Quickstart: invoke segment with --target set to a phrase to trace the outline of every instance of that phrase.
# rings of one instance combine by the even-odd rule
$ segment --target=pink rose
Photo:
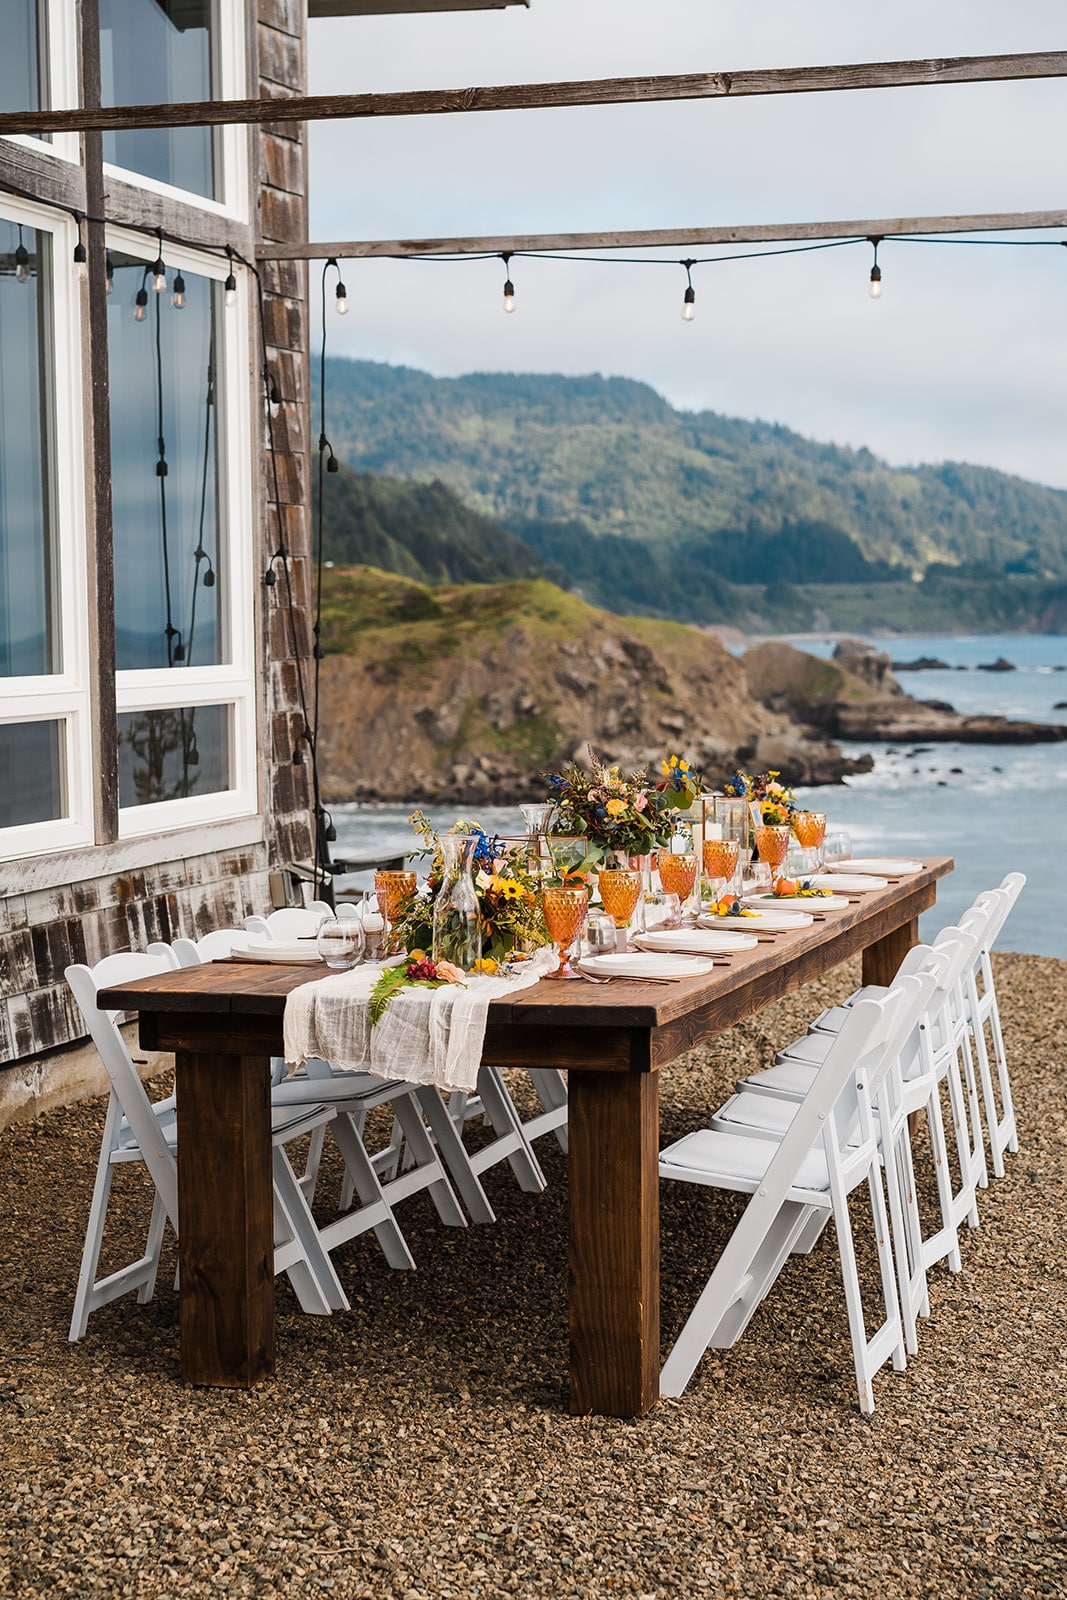
[[[454,984],[463,984],[465,977],[465,973],[449,961],[440,960],[435,963],[437,977]]]
[[[648,801],[646,795],[640,793],[633,802],[635,811],[640,812],[647,808]]]

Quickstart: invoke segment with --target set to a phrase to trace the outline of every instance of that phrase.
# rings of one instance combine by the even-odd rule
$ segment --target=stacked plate
[[[888,880],[884,877],[844,871],[827,872],[815,875],[811,880],[812,886],[816,888],[827,888],[835,891],[839,888],[849,893],[859,893],[874,892],[888,887]]]
[[[784,910],[805,910],[810,916],[817,912],[845,908],[851,903],[846,895],[837,893],[815,896],[779,896],[768,893],[758,893],[742,897],[742,905],[762,911],[769,911],[773,908]],[[846,887],[841,883],[836,883],[835,887]]]
[[[911,859],[891,858],[854,858],[826,864],[825,871],[829,873],[837,873],[886,875],[891,877],[911,874],[922,870],[923,862]]]
[[[717,953],[735,953],[756,947],[757,941],[752,934],[714,929],[697,928],[654,931],[636,935],[633,941],[640,949],[657,952],[675,952],[696,955],[711,955]]]
[[[709,958],[675,953],[638,951],[586,957],[581,960],[581,969],[593,976],[665,979],[688,978],[706,975],[714,970],[714,962]]]
[[[277,940],[249,940],[246,945],[232,945],[231,955],[242,960],[290,965],[318,964],[320,960],[315,940],[285,941]]]
[[[700,919],[700,927],[720,931],[746,931],[750,933],[761,931],[783,931],[800,929],[812,926],[813,917],[810,912],[798,910],[778,910],[761,905],[757,911],[753,906],[753,916],[749,918],[713,917],[703,915]]]

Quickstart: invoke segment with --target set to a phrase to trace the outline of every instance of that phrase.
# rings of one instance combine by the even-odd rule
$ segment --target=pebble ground
[[[96,1312],[79,1346],[65,1339],[103,1116],[102,1101],[65,1109],[0,1134],[0,1593],[4,1596],[333,1596],[409,1600],[517,1596],[749,1597],[1061,1597],[1067,1590],[1067,1456],[1063,1409],[1067,965],[1053,960],[1005,955],[997,963],[1021,1128],[1021,1150],[980,1200],[981,1226],[964,1239],[962,1275],[932,1274],[932,1314],[905,1374],[881,1373],[871,1420],[858,1414],[832,1232],[808,1258],[793,1258],[737,1348],[705,1357],[686,1395],[637,1422],[568,1416],[566,1405],[566,1172],[554,1140],[539,1145],[550,1186],[542,1197],[522,1194],[502,1167],[488,1175],[498,1226],[444,1231],[419,1196],[400,1212],[419,1271],[390,1274],[372,1240],[355,1241],[336,1256],[353,1310],[325,1319],[303,1317],[280,1282],[277,1377],[246,1394],[181,1388],[171,1240],[154,1301],[140,1308],[131,1297]],[[663,1080],[663,1140],[701,1125],[741,1071],[765,1062],[820,1006],[845,994],[857,976],[844,968],[669,1069]],[[663,1189],[663,1338],[668,1349],[739,1210],[736,1198],[667,1184]],[[143,1173],[120,1170],[108,1226],[113,1266],[139,1251],[150,1208]]]

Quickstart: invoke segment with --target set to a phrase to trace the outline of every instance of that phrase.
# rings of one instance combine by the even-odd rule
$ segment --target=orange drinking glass
[[[697,860],[695,853],[691,852],[672,853],[664,849],[658,854],[658,867],[661,884],[664,892],[677,894],[683,906],[692,894],[696,882]]]
[[[559,953],[559,969],[545,976],[554,979],[580,978],[581,974],[569,964],[569,952],[580,932],[588,912],[588,891],[586,887],[546,887],[542,891],[542,907],[546,928]]]
[[[738,839],[705,839],[703,843],[703,865],[704,871],[712,886],[714,896],[716,901],[721,897],[722,887],[732,882],[736,874],[740,855],[740,845]]]
[[[400,953],[392,932],[401,901],[415,893],[417,885],[416,872],[396,869],[376,870],[374,882],[379,909],[385,921],[385,949],[388,954]]]
[[[758,824],[755,829],[755,843],[760,860],[770,867],[772,882],[780,876],[780,869],[788,853],[792,830],[790,824]]]
[[[792,821],[793,829],[799,844],[806,850],[814,850],[816,863],[821,862],[821,852],[826,833],[827,819],[826,814],[812,811],[798,811],[793,816]]]
[[[598,879],[600,894],[605,911],[614,918],[617,929],[627,928],[642,894],[642,875],[640,871],[629,869],[606,869],[599,872]]]

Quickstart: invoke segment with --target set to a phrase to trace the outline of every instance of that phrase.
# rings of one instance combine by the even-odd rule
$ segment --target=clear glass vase
[[[481,921],[478,902],[472,876],[472,860],[476,836],[463,834],[441,834],[439,840],[443,861],[443,878],[434,902],[432,956],[434,961],[446,960],[464,972],[471,972],[482,957]]]

